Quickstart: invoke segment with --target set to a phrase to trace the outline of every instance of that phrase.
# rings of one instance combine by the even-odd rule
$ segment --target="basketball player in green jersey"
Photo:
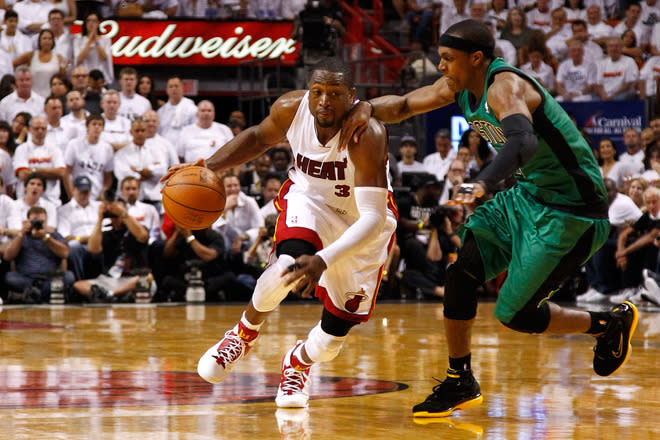
[[[473,183],[463,185],[454,200],[469,204],[483,196],[503,179],[515,174],[517,184],[479,206],[469,218],[461,234],[463,244],[456,262],[447,271],[444,302],[444,327],[448,345],[449,365],[446,379],[435,387],[426,400],[413,408],[414,417],[441,417],[482,403],[481,388],[471,372],[471,332],[477,309],[477,287],[502,272],[509,271],[496,302],[494,314],[504,325],[516,331],[530,333],[588,333],[596,338],[593,368],[598,375],[607,376],[618,370],[630,355],[630,342],[639,315],[633,303],[624,302],[609,312],[591,312],[566,309],[548,301],[561,282],[583,264],[605,241],[609,232],[607,195],[597,164],[589,147],[568,116],[546,90],[527,75],[494,57],[494,41],[488,29],[478,21],[466,20],[451,26],[439,40],[440,70],[444,76],[432,85],[420,88],[402,96],[385,96],[357,104],[344,124],[343,141],[359,135],[370,115],[390,124],[458,101],[470,125],[498,150],[498,154],[488,167],[481,171]]]

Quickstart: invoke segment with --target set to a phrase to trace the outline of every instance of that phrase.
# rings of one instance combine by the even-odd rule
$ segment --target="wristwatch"
[[[51,234],[50,233],[46,233],[44,237],[41,239],[45,242],[46,242],[51,238]]]
[[[197,238],[193,235],[190,235],[190,236],[186,238],[186,242],[189,243],[190,243],[196,239]]]
[[[121,219],[125,218],[129,215],[128,212],[129,211],[124,211],[120,216],[120,218],[123,218]]]

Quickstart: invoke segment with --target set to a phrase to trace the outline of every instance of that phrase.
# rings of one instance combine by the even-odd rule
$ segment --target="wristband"
[[[190,244],[191,243],[197,238],[193,235],[190,235],[190,236],[186,238],[186,242]]]
[[[419,221],[417,224],[417,226],[418,230],[422,230],[424,227],[424,223],[423,221]]]
[[[50,233],[46,233],[46,235],[41,239],[45,242],[46,242],[51,238],[51,234]]]

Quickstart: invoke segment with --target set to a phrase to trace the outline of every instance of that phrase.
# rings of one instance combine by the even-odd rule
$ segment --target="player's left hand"
[[[201,158],[194,162],[188,162],[175,165],[169,168],[167,172],[160,180],[160,182],[165,182],[174,174],[178,171],[182,169],[190,167],[195,166],[205,167],[205,159]]]
[[[302,255],[296,259],[296,263],[288,267],[281,275],[284,279],[285,286],[286,285],[296,282],[292,289],[293,291],[300,293],[302,297],[309,297],[313,292],[323,272],[326,268],[326,265],[322,258],[316,255]]]
[[[339,140],[338,151],[341,151],[347,148],[351,140],[356,143],[367,128],[371,117],[371,111],[372,107],[370,103],[364,101],[360,101],[351,108],[344,118]]]
[[[470,183],[465,183],[461,184],[459,189],[455,195],[454,194],[453,200],[459,203],[468,204],[474,203],[477,199],[483,197],[486,193],[486,189],[481,183],[477,182]]]

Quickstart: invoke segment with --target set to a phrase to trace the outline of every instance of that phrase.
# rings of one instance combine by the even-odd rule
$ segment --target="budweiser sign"
[[[112,50],[113,60],[116,65],[134,65],[147,64],[170,65],[237,65],[242,61],[254,59],[279,59],[285,65],[295,65],[299,50],[299,44],[290,38],[293,24],[289,22],[228,22],[206,21],[160,21],[106,20],[101,24],[100,31],[112,40]]]

